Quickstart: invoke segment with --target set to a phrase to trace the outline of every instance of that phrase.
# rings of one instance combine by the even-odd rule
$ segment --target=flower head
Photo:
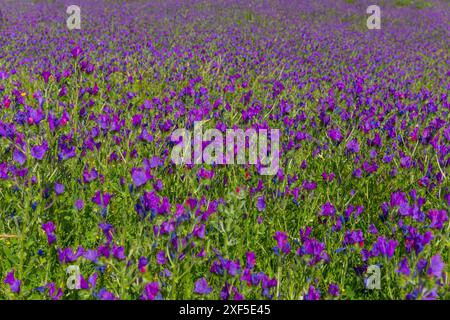
[[[207,280],[203,277],[203,278],[198,279],[195,284],[194,292],[198,294],[207,294],[211,292],[212,290],[212,288],[208,286]]]

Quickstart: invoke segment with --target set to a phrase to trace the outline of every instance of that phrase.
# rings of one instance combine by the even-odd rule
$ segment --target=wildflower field
[[[0,299],[282,299],[450,299],[450,136],[449,1],[424,1],[266,0],[61,1],[1,1],[0,9]],[[279,163],[274,174],[262,174],[263,164],[173,163],[171,154],[176,144],[170,135],[180,127],[192,132],[196,122],[224,133],[229,129],[279,129]],[[368,29],[366,8],[374,3],[381,7],[381,29]],[[70,30],[66,24],[70,4],[81,7],[81,29]],[[201,150],[213,142],[202,141]]]

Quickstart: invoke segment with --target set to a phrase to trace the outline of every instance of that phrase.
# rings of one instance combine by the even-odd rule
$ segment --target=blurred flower
[[[436,276],[434,277],[440,278],[444,269],[445,265],[441,258],[442,257],[438,254],[433,256],[432,256],[430,264],[428,270],[428,274],[431,275]]]
[[[211,292],[212,290],[212,288],[208,286],[207,280],[205,278],[201,278],[197,280],[195,284],[194,292],[198,294],[207,294]]]
[[[9,272],[5,278],[4,281],[4,283],[9,285],[10,286],[10,290],[14,293],[20,293],[21,281],[15,278],[14,274],[14,270],[10,272]]]
[[[333,283],[331,284],[330,284],[328,289],[328,293],[333,296],[336,297],[340,295],[340,290],[338,285]]]
[[[260,212],[265,210],[266,206],[266,202],[265,201],[264,196],[261,196],[257,198],[256,206],[258,210],[259,212],[260,210]]]
[[[56,236],[53,232],[57,229],[52,221],[48,221],[50,222],[44,223],[42,224],[42,228],[46,234],[48,242],[48,245],[50,245],[56,241]]]
[[[145,285],[144,290],[141,296],[141,300],[154,300],[157,298],[159,290],[159,286],[158,282],[152,282]]]

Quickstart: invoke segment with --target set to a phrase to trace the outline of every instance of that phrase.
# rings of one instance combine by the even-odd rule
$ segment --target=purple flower
[[[397,268],[396,272],[403,274],[407,276],[409,276],[411,272],[409,267],[408,265],[408,261],[406,257],[399,262],[398,269]]]
[[[26,162],[26,155],[20,150],[16,148],[13,153],[13,160],[22,165]]]
[[[428,243],[430,243],[433,238],[433,233],[430,231],[425,232],[423,235],[417,232],[417,230],[413,227],[411,226],[406,228],[406,234],[405,238],[406,242],[405,241],[406,251],[409,253],[413,248],[417,254],[421,252]]]
[[[151,168],[155,168],[163,165],[163,162],[160,157],[156,156],[153,156],[150,161],[145,165],[147,165]]]
[[[442,257],[438,254],[436,255],[434,255],[431,259],[430,265],[427,272],[429,273],[427,274],[440,278],[444,269],[445,265],[441,258]]]
[[[112,225],[108,223],[104,222],[103,222],[99,224],[99,226],[102,230],[107,240],[108,245],[112,240],[114,230]]]
[[[80,245],[75,253],[70,247],[68,247],[64,249],[57,249],[58,254],[58,258],[61,263],[68,263],[76,261],[79,257],[84,255],[85,251],[84,248]]]
[[[71,54],[73,58],[76,58],[80,56],[81,55],[83,51],[81,47],[79,46],[74,47],[71,51]]]
[[[236,287],[233,287],[232,292],[233,290],[234,295],[233,300],[238,301],[244,300],[244,296],[240,293]]]
[[[274,236],[273,238],[277,241],[277,247],[274,248],[276,254],[277,252],[278,254],[279,250],[285,254],[286,254],[290,253],[291,249],[291,247],[287,239],[288,239],[287,234],[283,232],[277,231]]]
[[[163,197],[162,201],[160,205],[157,210],[158,214],[165,215],[170,213],[170,203],[168,198],[167,197]]]
[[[193,234],[196,237],[201,238],[199,239],[204,239],[205,237],[205,231],[206,229],[205,224],[200,224],[202,225],[197,225],[194,227]]]
[[[42,145],[37,145],[32,147],[31,149],[31,153],[32,157],[38,160],[42,160],[45,155],[46,151],[48,150],[48,146],[47,141],[44,141]]]
[[[390,206],[392,207],[399,206],[403,203],[408,202],[406,195],[401,191],[396,191],[398,192],[393,192],[391,195],[390,202]]]
[[[416,265],[417,273],[421,274],[424,270],[426,267],[428,263],[425,259],[419,259],[419,260]]]
[[[142,300],[154,300],[158,297],[159,287],[159,283],[157,282],[150,282],[152,283],[148,283],[144,288],[144,290],[140,298]]]
[[[105,245],[102,245],[97,248],[97,252],[101,255],[102,255],[106,258],[109,258],[110,254],[110,249],[109,244]]]
[[[79,288],[83,290],[89,290],[89,285],[86,280],[81,273],[79,276],[79,279],[80,283]]]
[[[381,237],[378,237],[377,241],[373,246],[371,253],[372,256],[376,257],[380,255],[385,256],[389,258],[392,258],[398,243],[396,240],[392,240],[392,239],[387,242],[386,243],[386,238],[379,236]]]
[[[50,77],[52,75],[50,71],[46,70],[42,71],[41,75],[43,78],[45,83],[47,84]]]
[[[96,179],[97,179],[98,175],[98,171],[94,168],[93,169],[89,171],[88,167],[87,169],[86,167],[83,172],[83,179],[84,183],[88,183]]]
[[[56,300],[60,300],[62,296],[63,293],[61,288],[58,288],[58,290],[56,290],[56,286],[55,283],[51,282],[52,283],[47,283],[46,287],[48,288],[48,294],[51,299],[51,300],[55,301]]]
[[[422,299],[425,300],[435,300],[439,297],[437,292],[437,288],[434,288],[429,291],[427,291],[424,295]]]
[[[336,211],[335,207],[329,202],[328,202],[324,205],[323,205],[319,214],[319,216],[323,216],[330,217],[334,216],[334,215]]]
[[[131,170],[132,180],[136,187],[139,187],[145,184],[149,180],[151,176],[149,173],[149,172],[142,168],[134,168]]]
[[[55,183],[54,187],[55,191],[56,194],[59,195],[63,194],[65,189],[64,185],[59,183]]]
[[[165,254],[164,250],[160,250],[157,252],[156,259],[157,263],[161,265],[165,264],[167,261],[166,257],[165,259]]]
[[[358,243],[361,247],[364,243],[364,237],[362,231],[358,229],[358,230],[351,231],[347,231],[344,236],[343,246],[349,245],[352,245],[356,243]]]
[[[10,286],[10,290],[14,293],[20,293],[21,281],[15,278],[14,274],[14,270],[10,272],[9,272],[5,278],[4,281],[4,283],[9,285]]]
[[[328,293],[333,296],[336,297],[340,295],[340,290],[338,285],[333,283],[331,284],[330,284],[328,289]]]
[[[118,260],[122,260],[126,259],[125,255],[124,254],[124,248],[123,246],[119,246],[113,245],[112,250],[113,256]]]
[[[104,288],[102,288],[96,295],[96,297],[100,300],[116,300],[118,299],[113,293],[109,292]]]
[[[427,215],[428,217],[431,221],[430,228],[441,229],[444,227],[444,223],[448,221],[448,218],[446,210],[430,210]]]
[[[311,285],[307,293],[304,298],[304,300],[320,300],[320,291],[315,289],[314,286]]]
[[[54,231],[57,229],[52,221],[48,221],[50,222],[44,223],[42,224],[42,228],[46,234],[48,242],[48,245],[50,245],[56,241],[56,237],[54,233]]]
[[[104,208],[106,208],[108,205],[112,197],[112,195],[106,192],[105,193],[101,193],[101,191],[97,191],[92,199],[93,202],[98,205]]]
[[[331,129],[328,131],[328,135],[332,140],[336,142],[340,142],[342,139],[342,135],[339,129],[337,128],[335,129]]]
[[[81,210],[84,208],[84,203],[82,199],[77,199],[75,202],[75,208],[80,211]]]
[[[212,288],[208,286],[207,280],[203,277],[203,278],[198,279],[195,284],[194,293],[201,294],[207,294],[211,292],[212,290]]]
[[[96,263],[99,256],[99,255],[98,251],[94,249],[88,249],[84,254],[83,252],[83,257],[88,260],[95,263],[95,261]]]
[[[148,263],[148,259],[145,257],[140,257],[138,261],[138,268],[141,273],[147,272],[146,271],[146,267]]]
[[[308,261],[308,265],[313,266],[320,262],[322,259],[325,263],[329,261],[329,256],[325,250],[325,244],[318,241],[314,239],[309,239],[309,238],[304,241],[306,243],[296,251],[299,256],[308,255],[312,258]]]
[[[266,206],[266,205],[265,201],[264,196],[259,196],[257,200],[256,205],[257,208],[260,212],[265,210]]]
[[[223,300],[228,300],[230,295],[230,286],[226,281],[225,284],[220,293],[220,298]]]
[[[285,88],[282,82],[278,81],[275,81],[273,85],[273,97],[277,97]]]
[[[224,267],[231,276],[234,276],[240,273],[241,271],[239,260],[236,262],[232,260],[228,260],[224,262]]]
[[[251,269],[255,266],[256,262],[256,254],[254,252],[248,251],[247,251],[245,255],[246,257],[246,266]]]
[[[314,190],[317,188],[317,183],[313,181],[309,181],[305,180],[304,182],[303,180],[302,186],[305,190],[309,191]]]
[[[357,138],[351,140],[347,143],[346,147],[349,152],[356,153],[360,151],[360,146],[358,140],[359,139],[355,139]]]
[[[369,227],[369,233],[374,234],[378,234],[378,231],[375,225],[373,224],[372,223]]]
[[[91,288],[94,289],[96,286],[98,277],[98,273],[96,272],[95,272],[88,278],[88,282]]]

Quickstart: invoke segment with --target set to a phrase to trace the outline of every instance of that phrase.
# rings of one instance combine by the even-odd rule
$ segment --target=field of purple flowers
[[[0,13],[0,299],[450,299],[450,223],[450,136],[449,1],[381,1],[382,30],[367,30],[367,1],[322,0],[148,1],[54,1],[1,1]],[[170,156],[173,146],[170,135],[177,128],[192,128],[194,121],[206,120],[204,128],[280,128],[280,167],[274,176],[260,175],[259,165],[174,165]],[[74,2],[81,7],[81,30],[68,30],[66,8]],[[380,289],[369,289],[367,283],[369,266],[380,268]],[[69,266],[79,268],[75,288],[69,287]]]

